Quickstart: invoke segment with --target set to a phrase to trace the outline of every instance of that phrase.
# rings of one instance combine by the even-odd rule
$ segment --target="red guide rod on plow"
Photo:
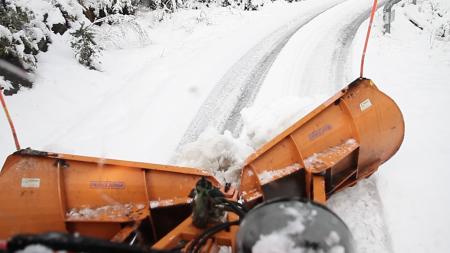
[[[377,0],[374,0],[374,1],[371,12],[369,24],[367,32],[364,46],[361,60],[360,73],[360,78],[362,78],[363,77],[365,56],[367,48],[372,26],[374,15],[376,11],[377,7]]]

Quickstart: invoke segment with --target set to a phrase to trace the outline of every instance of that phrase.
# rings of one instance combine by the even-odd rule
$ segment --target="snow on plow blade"
[[[357,79],[310,113],[287,129],[249,157],[241,173],[241,186],[240,190],[243,198],[246,202],[258,201],[262,197],[266,200],[277,197],[289,195],[305,197],[323,203],[332,194],[348,186],[354,185],[358,180],[368,177],[377,170],[380,165],[394,155],[402,143],[404,134],[404,121],[400,110],[393,100],[379,90],[370,79]]]

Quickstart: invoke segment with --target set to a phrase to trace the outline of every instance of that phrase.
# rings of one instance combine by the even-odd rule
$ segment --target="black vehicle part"
[[[178,251],[170,251],[147,249],[135,246],[130,246],[126,244],[112,242],[95,238],[81,236],[70,234],[55,232],[35,235],[18,235],[11,238],[7,243],[7,252],[14,252],[26,248],[27,246],[39,244],[54,250],[65,250],[71,252],[92,252],[127,253],[157,253],[180,252]]]
[[[262,203],[247,213],[240,226],[240,229],[237,235],[237,253],[251,253],[253,249],[257,251],[262,247],[266,250],[271,247],[278,251],[283,252],[290,249],[302,249],[308,252],[338,252],[354,253],[354,247],[353,238],[348,228],[342,220],[334,213],[325,206],[306,200],[295,198],[284,198]]]

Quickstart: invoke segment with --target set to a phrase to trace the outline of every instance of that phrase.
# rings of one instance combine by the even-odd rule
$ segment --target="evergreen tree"
[[[100,65],[99,56],[100,56],[101,48],[96,44],[94,34],[90,27],[91,26],[86,26],[83,22],[80,27],[71,34],[73,38],[71,42],[71,46],[74,50],[75,56],[80,63],[92,69],[98,70]]]
[[[2,1],[0,8],[0,58],[24,70],[31,72],[35,70],[37,62],[36,55],[41,51],[47,51],[48,45],[50,43],[49,32],[44,23],[34,20],[33,12],[20,6],[16,6],[13,2],[7,1]],[[5,72],[1,74],[0,84],[5,89],[4,94],[9,95],[17,93],[21,86],[31,87],[31,82],[27,82],[13,77]]]

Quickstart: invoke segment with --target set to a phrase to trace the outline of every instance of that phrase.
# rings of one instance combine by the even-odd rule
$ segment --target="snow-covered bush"
[[[445,40],[450,40],[450,10],[442,5],[442,2],[435,0],[425,0],[421,1],[418,1],[416,5],[409,3],[403,3],[404,11],[405,15],[411,23],[418,28],[427,32],[430,33],[430,39],[431,43],[434,39]]]
[[[246,11],[255,11],[264,5],[265,0],[177,0],[177,6],[179,7],[191,9],[200,9],[204,6],[209,7],[215,5],[217,6],[228,7],[245,10]],[[291,0],[285,0],[291,2]],[[152,0],[147,0],[150,1]],[[276,0],[271,0],[274,1]]]
[[[134,14],[140,1],[138,0],[77,0],[85,9],[85,13],[92,22],[97,19],[105,17],[114,14],[120,14],[129,15]]]
[[[101,49],[95,41],[94,34],[90,26],[86,26],[83,22],[80,27],[70,34],[73,36],[71,43],[71,46],[74,50],[75,56],[80,63],[90,68],[90,69],[94,69],[98,70],[100,66],[99,58]]]
[[[40,20],[35,18],[35,14],[30,10],[11,1],[4,1],[0,8],[0,58],[20,68],[30,72],[35,70],[37,62],[36,55],[41,51],[46,52],[50,41],[50,32],[46,24],[46,20]],[[0,85],[5,89],[4,93],[8,95],[17,93],[21,86],[31,87],[31,83],[27,82],[23,82],[5,74],[0,80]]]
[[[114,14],[98,20],[94,24],[101,21],[102,25],[100,26],[91,26],[93,31],[95,31],[95,36],[98,43],[102,48],[123,48],[131,46],[143,46],[148,44],[150,40],[147,32],[140,21],[137,20],[136,16],[130,15]]]
[[[64,19],[64,23],[61,23],[53,25],[52,30],[54,33],[63,34],[67,29],[71,28],[75,24],[82,23],[88,23],[89,19],[87,18],[85,10],[78,0],[51,0],[52,3],[55,9],[58,9]]]
[[[79,36],[72,39],[73,45],[77,59],[82,63],[92,68],[98,68],[98,48],[93,40],[93,34],[86,30],[75,29],[81,26],[81,23],[91,23],[86,16],[88,12],[82,0],[2,0],[0,3],[0,58],[28,72],[35,72],[37,65],[37,55],[41,52],[46,52],[54,34],[63,34],[71,28],[73,35]],[[4,71],[0,75],[0,86],[5,89],[4,93],[8,95],[17,93],[21,86],[27,87],[31,87],[32,83],[23,79],[18,79]],[[131,5],[132,0],[116,0],[111,7],[115,12],[125,12],[134,10]]]
[[[247,0],[245,1],[244,10],[254,11],[258,10],[258,8],[263,6],[264,5],[264,1],[262,0]]]
[[[444,21],[441,25],[440,24],[436,30],[435,35],[438,39],[448,41],[450,41],[450,19],[445,22]]]

